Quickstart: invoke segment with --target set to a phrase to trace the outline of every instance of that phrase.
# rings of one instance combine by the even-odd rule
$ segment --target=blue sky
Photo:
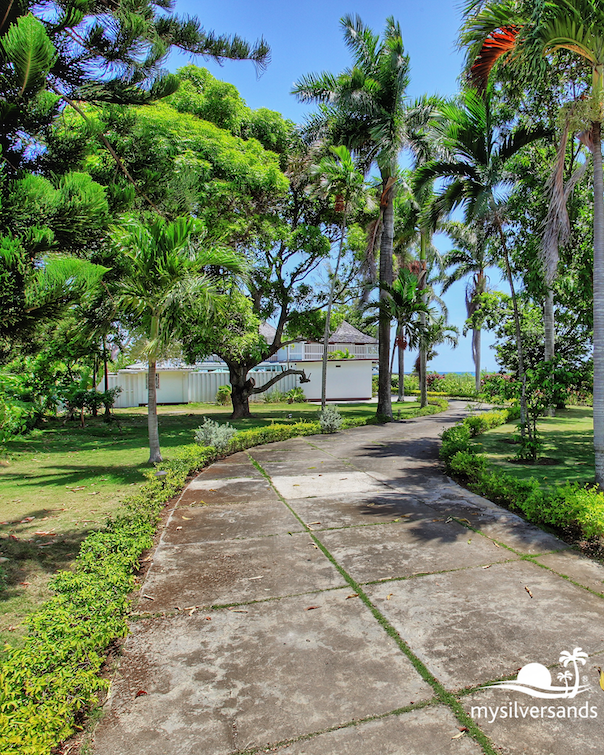
[[[345,2],[338,0],[308,0],[296,3],[272,0],[224,0],[212,3],[200,3],[193,0],[176,0],[176,12],[180,15],[196,15],[207,29],[218,33],[237,34],[250,41],[264,37],[271,47],[271,64],[259,78],[252,63],[227,61],[221,66],[212,61],[191,60],[190,56],[174,54],[168,59],[171,70],[191,62],[205,66],[217,77],[235,85],[251,108],[267,107],[300,124],[312,107],[300,105],[290,93],[295,81],[304,74],[322,71],[339,72],[350,64],[349,53],[343,42],[339,20],[345,14],[359,14],[363,21],[376,32],[382,32],[387,17],[392,15],[401,25],[406,51],[410,57],[411,79],[407,92],[410,99],[426,94],[454,95],[458,90],[458,79],[462,64],[462,55],[455,46],[460,17],[458,3],[447,0],[400,0],[396,2]],[[437,347],[438,355],[429,365],[429,369],[443,371],[473,371],[469,336],[461,339],[456,350],[443,346]],[[462,330],[465,317],[464,282],[453,285],[445,297],[451,322]],[[497,370],[493,351],[488,347],[494,339],[486,332],[483,336],[482,368]],[[491,286],[504,290],[497,271],[492,271]],[[436,242],[442,252],[449,248],[449,241],[445,237]]]

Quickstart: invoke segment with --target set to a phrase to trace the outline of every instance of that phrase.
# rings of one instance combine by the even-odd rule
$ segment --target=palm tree
[[[556,678],[560,681],[564,681],[566,689],[568,690],[568,682],[572,677],[572,676],[571,672],[567,670],[568,671],[558,673]]]
[[[579,674],[578,663],[585,665],[588,657],[587,653],[583,652],[581,648],[575,647],[572,654],[567,651],[562,651],[559,661],[565,667],[572,663],[575,671],[575,677],[573,690],[569,696],[571,698],[575,697],[579,689]]]
[[[347,219],[351,201],[363,190],[364,182],[363,175],[357,170],[349,150],[344,146],[330,148],[335,157],[328,156],[322,159],[318,165],[311,167],[311,174],[319,178],[319,189],[324,196],[335,195],[335,208],[341,215],[339,245],[337,259],[330,286],[324,335],[322,366],[322,381],[321,396],[322,410],[326,405],[326,393],[328,350],[330,331],[330,321],[335,287],[343,250],[347,224]]]
[[[593,154],[594,180],[594,253],[593,294],[594,319],[593,336],[594,364],[593,412],[594,422],[595,478],[598,485],[604,488],[604,180],[602,158],[601,134],[604,117],[603,87],[604,65],[604,5],[598,0],[567,0],[563,2],[531,3],[525,15],[512,0],[488,3],[469,0],[466,7],[468,18],[462,36],[462,42],[470,46],[469,59],[480,63],[479,57],[486,44],[494,53],[483,52],[483,65],[488,72],[492,67],[492,60],[511,53],[531,71],[536,72],[544,68],[544,57],[557,50],[563,49],[577,55],[592,68],[592,82],[590,95],[578,109],[582,115],[585,129],[580,138]],[[493,42],[503,32],[507,34],[508,40],[498,53]]]
[[[460,104],[448,102],[441,105],[439,117],[434,122],[433,128],[440,136],[444,150],[449,154],[448,159],[432,160],[417,169],[415,179],[418,188],[438,178],[445,179],[446,184],[437,194],[430,210],[433,225],[437,218],[459,207],[465,207],[465,223],[477,223],[484,226],[488,233],[498,238],[512,298],[521,387],[521,425],[523,437],[526,430],[526,383],[518,306],[504,227],[504,206],[498,198],[506,180],[506,162],[528,143],[548,135],[548,131],[540,128],[530,129],[519,127],[507,135],[500,134],[493,123],[488,90],[483,98],[474,90],[468,89],[462,95]]]
[[[405,347],[416,348],[423,344],[422,337],[427,330],[426,317],[432,315],[431,311],[425,301],[424,291],[420,286],[419,277],[406,267],[401,267],[392,285],[386,287],[387,298],[381,299],[379,304],[372,304],[369,308],[378,308],[379,313],[374,319],[380,320],[380,316],[386,315],[390,324],[393,320],[397,323],[395,348],[399,348],[399,401],[404,400],[404,367],[403,356]],[[393,348],[392,361],[395,356]]]
[[[383,218],[380,245],[379,277],[381,300],[388,297],[386,286],[391,286],[393,279],[393,256],[394,199],[398,158],[404,146],[409,144],[413,130],[425,120],[427,108],[420,105],[412,111],[407,109],[405,92],[409,79],[409,59],[405,53],[400,26],[392,17],[388,17],[382,40],[363,24],[359,16],[346,15],[341,20],[345,43],[353,56],[353,67],[335,76],[331,73],[311,74],[300,79],[292,90],[301,102],[318,102],[321,110],[310,120],[309,129],[314,134],[329,134],[335,143],[342,143],[356,152],[367,169],[373,163],[377,164],[381,180],[380,204]],[[385,314],[379,322],[379,368],[377,413],[392,419],[390,372],[389,367],[390,345],[390,324]]]
[[[454,221],[450,221],[443,224],[443,229],[457,246],[444,257],[443,264],[444,269],[454,268],[444,279],[442,290],[443,295],[453,283],[467,277],[471,278],[466,286],[465,299],[468,320],[475,318],[480,308],[480,298],[487,290],[488,279],[485,271],[487,266],[486,239],[484,228],[480,223],[470,226]],[[480,392],[481,358],[481,327],[472,326],[472,356],[475,368],[475,391]]]
[[[412,173],[403,174],[401,182],[403,189],[397,196],[395,203],[395,222],[394,253],[400,264],[409,264],[409,252],[413,247],[420,261],[413,261],[411,269],[418,275],[420,290],[424,291],[423,297],[426,304],[430,296],[428,281],[428,269],[435,261],[440,265],[441,259],[437,249],[433,245],[432,238],[435,228],[426,218],[426,209],[431,203],[434,197],[432,182],[426,182],[419,191],[413,184]],[[423,409],[427,404],[427,354],[420,343],[419,370],[420,405]],[[425,327],[427,321],[426,312],[420,312],[420,320]],[[401,371],[399,367],[399,399],[400,393]],[[399,352],[399,361],[402,353],[402,348]]]
[[[206,268],[220,268],[234,274],[242,274],[245,270],[245,262],[231,250],[208,247],[195,248],[193,237],[201,233],[202,227],[199,221],[189,218],[178,218],[171,222],[158,218],[148,223],[131,221],[113,229],[112,237],[116,246],[130,261],[128,273],[119,281],[116,302],[117,308],[130,317],[130,321],[143,330],[147,340],[146,352],[148,360],[148,424],[150,455],[149,463],[153,464],[162,461],[159,442],[156,394],[156,361],[167,347],[184,308],[202,305],[206,310],[216,303],[218,293],[215,284],[216,275],[208,272]]]

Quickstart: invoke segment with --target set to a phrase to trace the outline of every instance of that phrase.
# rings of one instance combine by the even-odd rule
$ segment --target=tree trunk
[[[419,369],[418,373],[420,393],[420,407],[422,408],[428,405],[427,396],[427,351],[423,337],[420,341],[419,362]],[[423,311],[420,315],[420,321],[422,326],[426,326],[426,315]]]
[[[544,357],[546,362],[552,362],[555,352],[555,337],[554,314],[554,298],[552,288],[548,286],[544,304],[544,328],[545,332],[544,343],[545,350]],[[555,408],[552,404],[548,409],[549,416],[554,416],[555,412]],[[552,363],[552,370],[555,368]]]
[[[150,361],[148,367],[148,428],[150,455],[149,460],[149,464],[154,464],[162,461],[160,449],[158,429],[157,404],[156,395],[156,361]]]
[[[249,398],[256,382],[251,378],[247,378],[248,372],[247,365],[229,365],[230,381],[232,390],[231,397],[233,411],[230,419],[237,419],[252,417],[249,405]]]
[[[385,313],[381,313],[379,321],[379,349],[378,353],[379,365],[377,414],[390,420],[393,418],[391,401],[390,360],[390,320]],[[393,277],[393,266],[392,262],[393,250],[394,218],[393,201],[394,197],[393,188],[389,181],[384,181],[384,188],[385,202],[382,233],[380,245],[380,256],[379,277],[381,286],[391,286]],[[384,304],[388,296],[387,292],[380,288],[380,302]]]
[[[429,347],[425,342],[425,338],[420,339],[419,365],[420,363],[419,376],[420,400],[420,408],[426,407],[428,403],[427,396],[427,351]],[[427,257],[426,242],[426,235],[423,230],[420,230],[420,260],[422,264],[422,268],[420,274],[420,288],[423,292],[426,286],[427,271],[426,264]],[[420,314],[420,321],[423,327],[426,325],[427,318],[425,311]],[[427,295],[422,295],[422,301],[426,304]]]
[[[402,344],[404,336],[404,328],[401,324],[398,334],[400,338],[398,348],[398,370],[399,374],[398,395],[398,402],[404,402],[405,390],[404,381],[405,377],[404,368],[404,355],[405,349]]]
[[[340,237],[338,253],[334,274],[331,282],[329,296],[324,333],[324,339],[322,361],[322,373],[321,404],[323,411],[326,406],[326,392],[327,374],[328,350],[330,331],[330,320],[333,301],[334,290],[342,254],[344,242],[347,216],[346,211],[346,206],[345,204],[340,231]]]
[[[510,288],[513,308],[515,329],[515,336],[518,359],[518,370],[521,383],[520,418],[520,425],[521,435],[524,439],[528,425],[528,420],[526,398],[526,374],[524,368],[522,341],[520,319],[508,252],[505,236],[500,222],[498,222],[498,229],[502,246],[508,281]]]
[[[472,354],[475,367],[475,389],[477,393],[480,392],[481,384],[481,329],[473,329],[472,334]]]
[[[97,384],[97,372],[98,360],[96,354],[93,359],[92,389],[96,394]],[[98,409],[96,401],[92,407],[92,416],[97,418],[98,413]]]
[[[104,379],[104,390],[106,393],[109,389],[108,380],[108,363],[106,346],[105,337],[103,337],[103,357]],[[111,412],[110,408],[108,404],[105,405],[104,417],[108,420],[111,416]]]
[[[592,127],[594,174],[594,256],[593,279],[593,312],[594,318],[593,341],[594,360],[593,395],[594,447],[595,453],[595,479],[598,486],[604,489],[604,295],[604,187],[601,142],[601,123],[594,123]]]

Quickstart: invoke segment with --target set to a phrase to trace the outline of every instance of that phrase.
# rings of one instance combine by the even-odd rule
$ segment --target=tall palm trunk
[[[403,402],[405,395],[405,387],[404,382],[405,378],[404,367],[404,355],[405,349],[403,345],[404,341],[404,327],[401,323],[398,333],[398,370],[399,374],[398,389],[398,402]]]
[[[420,408],[426,407],[428,403],[427,396],[427,350],[428,346],[425,341],[425,337],[420,340],[419,366]],[[422,269],[420,273],[420,282],[419,286],[421,290],[425,290],[427,277],[426,260],[427,256],[426,245],[426,236],[424,231],[420,231],[420,260],[422,264]],[[421,326],[425,327],[427,321],[426,312],[421,312],[420,317]],[[427,297],[424,293],[422,300],[426,305]]]
[[[515,336],[518,360],[518,370],[521,383],[520,416],[520,426],[521,436],[524,438],[528,424],[526,397],[526,375],[524,367],[524,362],[521,331],[520,320],[516,294],[511,269],[506,241],[501,222],[497,219],[497,225],[502,247],[506,269],[506,273],[511,294],[513,308],[515,329]]]
[[[343,250],[346,225],[347,220],[346,203],[345,204],[342,219],[340,230],[340,239],[337,259],[334,273],[330,287],[324,334],[322,365],[321,406],[324,411],[326,404],[327,365],[328,363],[328,350],[330,331],[330,319],[333,302],[334,290]],[[345,202],[348,198],[346,197]]]
[[[156,360],[150,361],[148,367],[148,428],[150,455],[149,460],[149,464],[154,464],[162,461],[160,449],[158,427],[157,406],[156,385]]]
[[[554,312],[554,299],[552,287],[548,287],[544,303],[544,358],[546,362],[553,362],[555,351],[555,335]],[[548,416],[554,416],[555,408],[552,404],[548,409]],[[551,366],[552,371],[555,369],[553,363]]]
[[[594,256],[593,279],[593,313],[594,319],[593,342],[594,359],[593,396],[594,446],[595,454],[595,479],[598,486],[604,488],[604,298],[604,186],[601,143],[601,123],[595,122],[592,126],[594,173]]]
[[[472,353],[475,369],[475,389],[477,393],[480,391],[481,385],[481,329],[473,329],[472,334]]]
[[[380,264],[379,268],[380,288],[380,302],[385,305],[388,294],[384,288],[392,285],[393,275],[393,266],[392,262],[394,230],[393,181],[384,179],[382,201],[385,202],[383,218],[383,226],[380,245]],[[391,400],[391,382],[389,366],[390,354],[390,320],[386,313],[384,305],[380,310],[378,339],[379,337],[379,347],[378,356],[379,362],[377,414],[389,419],[393,419]]]

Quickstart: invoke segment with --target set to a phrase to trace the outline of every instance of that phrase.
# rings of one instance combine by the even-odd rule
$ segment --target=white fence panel
[[[208,403],[213,403],[220,385],[230,385],[228,372],[216,372],[191,372],[183,374],[184,388],[184,393],[189,403],[199,402]],[[113,388],[119,385],[122,389],[116,399],[115,408],[121,408],[134,407],[147,402],[147,394],[145,389],[146,373],[121,373],[109,375],[109,388]],[[299,377],[295,375],[288,375],[279,381],[266,392],[270,393],[276,390],[285,392],[299,385]],[[250,374],[254,379],[258,388],[279,374],[273,371],[257,371]],[[252,395],[250,401],[262,401],[265,393]],[[104,391],[104,380],[97,387],[97,391]],[[160,385],[165,373],[160,372]],[[158,391],[158,401],[162,402],[160,392]]]
[[[200,373],[189,373],[189,402],[214,402],[219,387],[223,385],[230,385],[228,372],[212,372]],[[288,375],[280,380],[268,390],[268,394],[274,390],[287,391],[297,386],[300,380],[297,375]],[[274,371],[257,371],[249,374],[255,381],[257,387],[260,387],[277,375]],[[263,401],[263,394],[256,394],[250,397],[250,401]]]

